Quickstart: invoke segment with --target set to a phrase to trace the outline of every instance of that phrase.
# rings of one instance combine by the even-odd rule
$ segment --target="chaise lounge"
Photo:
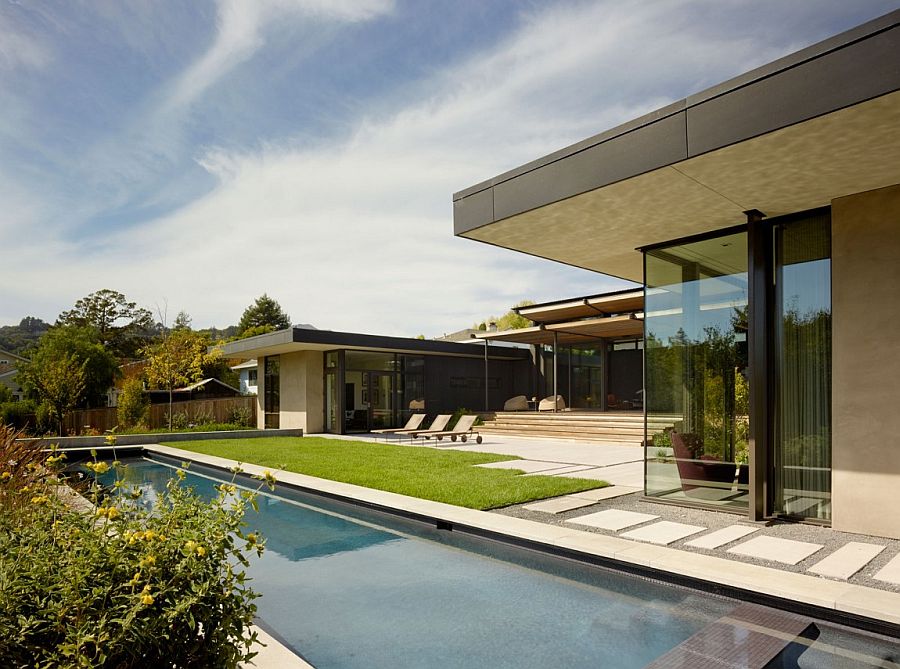
[[[419,429],[426,416],[423,412],[418,414],[413,414],[402,428],[391,428],[371,430],[372,433],[378,435],[402,434]]]
[[[481,435],[474,429],[474,424],[478,417],[477,415],[465,415],[460,417],[453,429],[426,433],[424,438],[429,439],[434,436],[438,441],[442,440],[444,436],[449,436],[451,441],[455,442],[458,438],[465,443],[470,436],[476,436],[476,443],[481,444],[483,439]]]

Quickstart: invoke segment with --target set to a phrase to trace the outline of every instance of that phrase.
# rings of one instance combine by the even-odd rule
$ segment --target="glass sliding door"
[[[369,429],[379,429],[392,427],[396,424],[394,396],[394,381],[397,374],[380,372],[368,372],[369,378]]]
[[[264,427],[267,429],[278,429],[280,424],[280,356],[266,356],[264,366]]]
[[[775,278],[774,359],[775,375],[774,416],[772,509],[776,514],[828,521],[831,517],[831,244],[829,212],[823,212],[800,220],[774,225]]]
[[[746,340],[748,293],[748,253],[746,232],[741,232],[648,250],[645,256],[645,360],[647,431],[645,494],[670,501],[746,510],[749,504],[749,411]]]

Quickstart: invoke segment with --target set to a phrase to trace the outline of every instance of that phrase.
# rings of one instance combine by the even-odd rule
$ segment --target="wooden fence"
[[[249,426],[256,426],[256,414],[257,400],[256,396],[244,396],[240,397],[175,402],[172,404],[173,422],[188,424],[196,424],[213,422],[218,423],[232,422],[235,412],[243,413]],[[67,414],[65,422],[66,433],[71,436],[95,433],[103,433],[118,425],[117,408],[112,407],[92,409],[77,410]],[[167,428],[169,404],[151,404],[149,411],[149,429]]]

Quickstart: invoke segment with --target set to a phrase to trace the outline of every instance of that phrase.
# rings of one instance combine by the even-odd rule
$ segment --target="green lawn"
[[[491,509],[606,486],[605,482],[581,479],[544,476],[519,476],[520,471],[478,468],[471,465],[517,459],[513,456],[405,446],[382,443],[341,440],[316,437],[271,437],[267,438],[215,440],[169,443],[173,447],[318,477],[476,509]]]

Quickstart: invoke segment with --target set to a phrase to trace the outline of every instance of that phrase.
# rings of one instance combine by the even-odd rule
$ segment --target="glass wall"
[[[343,427],[345,432],[364,432],[374,429],[396,427],[405,423],[411,413],[424,411],[424,356],[348,350],[344,352],[344,368]]]
[[[264,427],[268,429],[279,429],[280,421],[280,356],[266,356],[264,366]]]
[[[645,489],[647,495],[670,500],[746,509],[749,501],[749,389],[747,379],[747,351],[748,257],[746,232],[651,250],[645,254],[646,270],[645,324],[647,439]]]
[[[775,225],[775,305],[774,360],[775,374],[773,462],[774,467],[773,510],[778,514],[823,520],[831,519],[831,251],[830,218],[827,212],[798,221]]]
[[[330,351],[325,354],[325,431],[338,434],[341,430],[341,423],[339,419],[340,405],[340,396],[338,391],[340,386],[339,365],[339,351]]]

